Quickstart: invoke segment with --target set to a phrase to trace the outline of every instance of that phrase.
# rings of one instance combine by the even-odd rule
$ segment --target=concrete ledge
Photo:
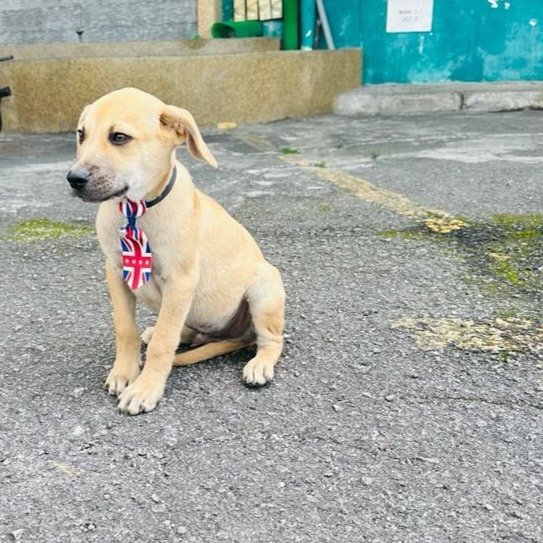
[[[252,52],[277,51],[280,49],[280,40],[275,38],[248,38],[244,39],[193,39],[158,41],[148,41],[105,43],[54,43],[10,46],[0,45],[0,56],[14,55],[15,60],[28,60],[65,58],[124,57],[137,57],[218,54],[232,54]]]
[[[334,112],[343,115],[398,115],[417,114],[444,111],[454,111],[461,108],[461,96],[455,92],[431,93],[422,93],[415,95],[404,93],[388,93],[379,94],[371,92],[360,92],[360,88],[356,90],[342,94],[335,100]]]
[[[335,51],[289,51],[195,56],[191,55],[157,57],[93,58],[38,60],[24,60],[0,64],[0,82],[11,87],[13,95],[2,101],[2,114],[5,132],[36,133],[53,133],[73,130],[83,107],[111,90],[127,86],[134,86],[156,95],[164,101],[190,109],[200,125],[212,125],[222,121],[233,121],[238,123],[265,122],[291,117],[299,117],[332,111],[334,96],[358,85],[360,80],[361,53],[359,49],[344,49]]]
[[[543,82],[507,82],[505,83],[448,83],[433,85],[401,85],[391,84],[360,87],[342,94],[336,98],[333,112],[344,115],[408,115],[465,110],[490,112],[526,109],[543,109]]]
[[[543,83],[539,91],[533,91],[528,89],[515,91],[501,90],[492,90],[473,92],[468,92],[464,93],[463,109],[471,111],[478,111],[489,112],[506,111],[526,109],[543,109]]]

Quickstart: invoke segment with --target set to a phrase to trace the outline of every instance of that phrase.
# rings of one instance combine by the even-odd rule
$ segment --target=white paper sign
[[[387,9],[386,32],[390,33],[405,32],[428,32],[432,30],[433,7],[433,0],[388,0],[387,5]]]

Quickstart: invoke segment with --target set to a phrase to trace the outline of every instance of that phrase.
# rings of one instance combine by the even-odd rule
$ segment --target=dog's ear
[[[175,106],[167,105],[162,112],[160,118],[161,124],[174,132],[178,146],[185,140],[187,145],[188,150],[193,157],[204,160],[214,167],[218,166],[217,162],[204,141],[196,123],[191,113],[184,109]]]

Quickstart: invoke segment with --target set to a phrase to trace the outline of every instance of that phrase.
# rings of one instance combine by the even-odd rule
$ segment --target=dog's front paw
[[[274,375],[274,364],[275,363],[263,360],[258,360],[256,357],[247,363],[243,370],[243,376],[245,383],[249,386],[263,386],[273,379]]]
[[[114,364],[105,382],[105,388],[107,388],[110,395],[118,395],[122,393],[125,388],[137,379],[140,372],[138,363],[131,367]]]
[[[118,408],[121,412],[136,415],[143,412],[148,412],[154,409],[163,395],[165,383],[159,382],[152,380],[142,375],[134,382],[130,385],[120,394],[119,399]]]

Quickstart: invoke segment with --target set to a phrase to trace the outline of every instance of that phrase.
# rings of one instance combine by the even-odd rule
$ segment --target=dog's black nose
[[[71,187],[75,189],[81,189],[86,184],[87,184],[90,178],[90,175],[88,171],[81,169],[77,169],[75,170],[70,170],[67,175],[67,179]]]

